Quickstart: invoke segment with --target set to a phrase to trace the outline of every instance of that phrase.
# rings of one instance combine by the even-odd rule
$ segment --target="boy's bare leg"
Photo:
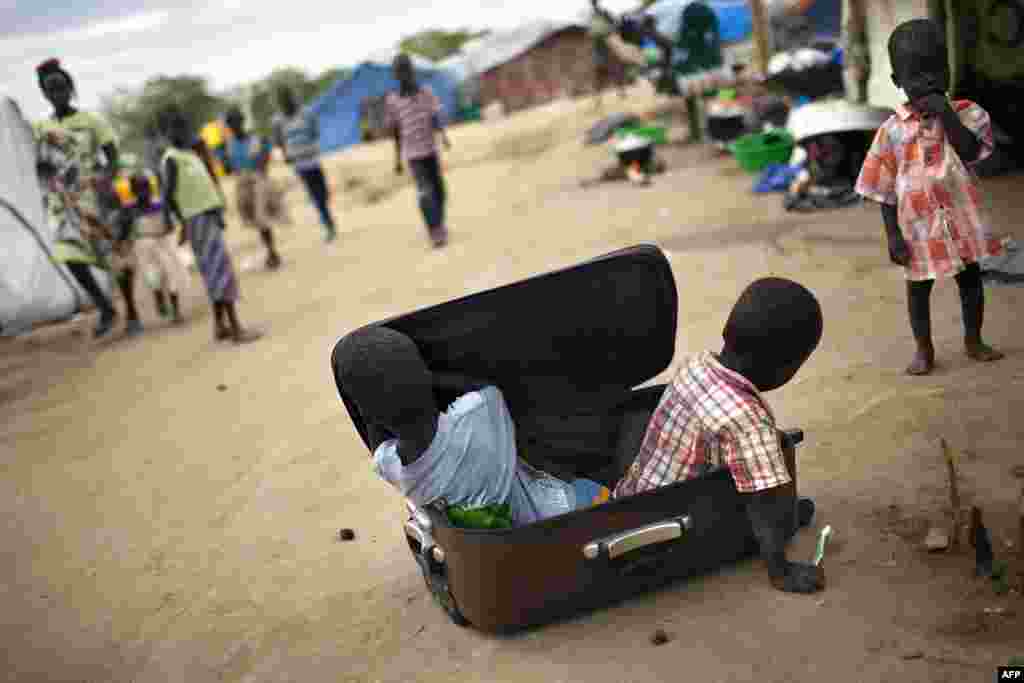
[[[238,319],[234,302],[224,304],[229,322],[230,320],[231,336],[232,340],[237,344],[242,344],[252,342],[261,338],[262,334],[256,331],[243,329]]]
[[[260,234],[268,253],[267,262],[267,267],[273,270],[279,268],[281,264],[281,260],[275,246],[273,232],[270,227],[260,228]]]
[[[934,281],[907,281],[908,310],[911,326],[917,347],[917,351],[911,363],[906,370],[907,374],[915,376],[927,375],[934,369],[935,355],[931,333],[930,297]]]
[[[214,316],[215,338],[218,341],[229,339],[232,335],[232,331],[226,319],[227,304],[218,302],[213,303]]]
[[[172,292],[169,296],[170,300],[171,314],[171,320],[172,324],[179,325],[183,323],[184,321],[180,311],[180,302],[178,294]]]
[[[990,347],[982,341],[981,334],[984,312],[984,286],[982,281],[980,267],[976,262],[955,277],[959,288],[965,332],[965,349],[969,358],[981,362],[990,362],[998,360],[1004,357],[1002,353]]]

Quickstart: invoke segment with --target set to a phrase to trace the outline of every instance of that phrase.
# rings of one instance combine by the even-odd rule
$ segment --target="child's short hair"
[[[335,369],[342,387],[358,406],[364,420],[370,423],[383,423],[389,427],[409,425],[430,410],[436,410],[432,386],[432,376],[413,340],[406,335],[386,327],[374,325],[352,332],[338,345],[335,356]]]
[[[937,23],[929,19],[914,19],[902,23],[895,28],[890,36],[888,43],[888,50],[891,64],[894,70],[907,59],[917,56],[928,57],[944,57],[946,52],[945,35]]]
[[[822,311],[818,300],[808,289],[797,283],[787,279],[771,277],[757,280],[745,289],[734,306],[724,329],[723,336],[727,348],[736,353],[748,355],[766,363],[784,365],[805,357],[816,348],[822,337],[823,327]]]
[[[157,129],[164,134],[169,136],[173,133],[183,133],[189,131],[189,122],[183,111],[177,106],[171,105],[163,109],[158,113],[157,120]]]

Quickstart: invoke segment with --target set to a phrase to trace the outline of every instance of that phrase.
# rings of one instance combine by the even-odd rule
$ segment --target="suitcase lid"
[[[502,390],[514,419],[528,414],[575,415],[619,403],[630,390],[664,371],[673,359],[677,326],[678,295],[670,264],[661,249],[653,245],[638,245],[601,256],[583,263],[374,323],[402,332],[414,340],[432,372],[452,372],[491,382]],[[338,392],[365,444],[372,449],[365,424],[354,401],[341,384],[335,361],[336,346],[331,358]]]

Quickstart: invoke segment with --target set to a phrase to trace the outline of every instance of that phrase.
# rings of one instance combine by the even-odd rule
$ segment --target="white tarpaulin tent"
[[[10,336],[25,332],[38,323],[54,321],[72,317],[80,308],[86,297],[67,271],[51,260],[54,234],[46,219],[41,189],[36,174],[36,150],[30,124],[24,118],[16,102],[0,94],[0,239],[2,243],[0,265],[0,336]]]

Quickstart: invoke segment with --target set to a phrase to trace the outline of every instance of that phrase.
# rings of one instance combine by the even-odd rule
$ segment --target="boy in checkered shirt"
[[[720,354],[702,353],[687,360],[667,387],[649,423],[637,458],[615,489],[615,497],[624,497],[700,476],[719,467],[729,467],[738,491],[745,496],[748,515],[773,585],[786,592],[812,593],[824,586],[823,572],[816,566],[787,561],[784,547],[798,527],[809,524],[815,508],[810,499],[796,500],[792,473],[788,470],[773,413],[760,394],[788,383],[820,343],[823,322],[820,305],[812,293],[797,283],[779,278],[766,278],[754,282],[740,296],[723,331],[724,347]]]
[[[891,261],[906,268],[909,319],[918,350],[906,372],[912,375],[928,375],[935,366],[935,353],[931,337],[930,296],[936,278],[955,277],[960,293],[967,356],[979,362],[996,361],[1004,356],[981,341],[984,295],[979,259],[1000,254],[1003,247],[986,224],[976,176],[971,167],[991,155],[994,147],[990,116],[974,102],[948,99],[950,76],[943,30],[931,20],[919,19],[900,24],[890,36],[888,48],[893,69],[893,81],[909,98],[879,130],[858,178],[856,192],[880,203]]]

